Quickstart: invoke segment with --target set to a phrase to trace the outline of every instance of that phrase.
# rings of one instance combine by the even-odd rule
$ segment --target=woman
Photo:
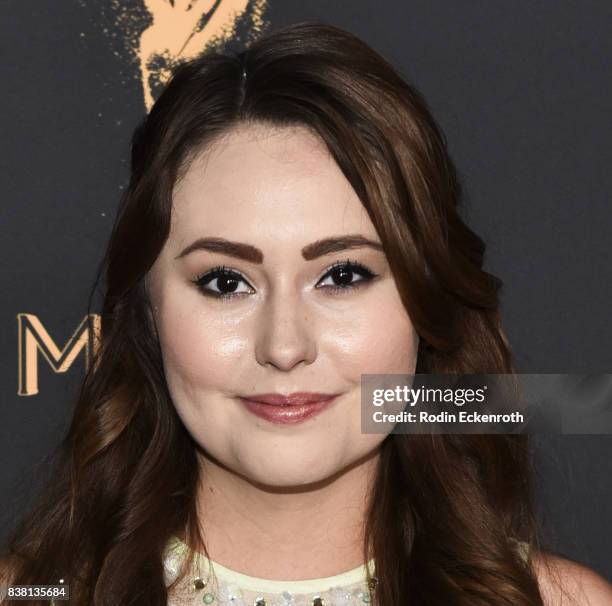
[[[355,604],[556,604],[564,593],[578,604],[611,603],[608,582],[582,566],[540,552],[530,504],[527,436],[361,434],[359,382],[362,373],[513,373],[512,357],[498,316],[500,281],[483,270],[484,242],[459,218],[460,187],[442,135],[421,96],[365,43],[335,27],[307,23],[294,25],[262,39],[238,56],[208,55],[181,66],[133,137],[131,177],[103,264],[106,278],[100,347],[83,385],[52,483],[38,506],[16,530],[6,568],[13,584],[68,582],[73,604]]]

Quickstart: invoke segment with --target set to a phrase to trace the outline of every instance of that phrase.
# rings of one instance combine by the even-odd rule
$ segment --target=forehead
[[[238,126],[195,155],[183,177],[174,189],[171,233],[170,237],[183,243],[190,239],[210,235],[255,237],[273,236],[278,240],[282,233],[290,241],[297,236],[301,240],[309,234],[319,237],[348,231],[374,235],[375,230],[360,200],[322,141],[314,134],[302,127],[273,127],[258,124]]]

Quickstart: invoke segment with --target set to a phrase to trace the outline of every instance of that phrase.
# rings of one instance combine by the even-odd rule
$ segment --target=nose
[[[300,300],[299,295],[289,293],[285,290],[279,290],[267,300],[260,311],[261,315],[258,320],[255,348],[255,356],[258,363],[264,366],[272,366],[280,370],[289,371],[300,363],[311,364],[316,357],[316,338],[313,325],[306,310],[304,302]]]

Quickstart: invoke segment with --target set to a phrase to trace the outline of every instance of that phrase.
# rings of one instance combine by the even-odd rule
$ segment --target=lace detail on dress
[[[261,579],[238,573],[214,562],[209,563],[208,559],[196,552],[193,567],[182,581],[169,592],[168,606],[189,606],[207,604],[222,606],[351,606],[369,604],[372,599],[371,590],[367,584],[367,570],[364,566],[330,577],[300,581],[281,581]],[[174,536],[168,544],[164,560],[167,587],[177,578],[181,563],[188,553],[189,547]],[[373,559],[368,563],[372,576],[374,571]]]
[[[221,606],[352,606],[372,603],[372,587],[367,586],[367,566],[359,567],[341,574],[330,577],[300,581],[279,581],[256,578],[233,571],[215,562],[211,562],[196,552],[192,568],[182,581],[169,592],[168,606],[191,606],[205,604]],[[177,537],[172,537],[165,552],[164,563],[166,586],[170,585],[177,577],[183,559],[188,555],[189,547]],[[524,561],[528,561],[529,553],[529,543],[513,539],[519,554]],[[368,563],[370,575],[374,579],[374,559]]]

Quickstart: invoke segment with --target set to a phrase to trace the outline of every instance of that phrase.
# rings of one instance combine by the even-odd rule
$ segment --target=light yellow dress
[[[219,606],[349,606],[369,604],[372,600],[372,590],[376,583],[373,558],[368,562],[367,566],[374,580],[372,587],[368,587],[366,564],[337,575],[322,578],[294,581],[282,581],[265,579],[242,574],[213,561],[209,565],[209,560],[196,552],[193,565],[187,576],[169,593],[168,606],[190,606],[208,604]],[[172,537],[168,543],[163,561],[167,587],[177,578],[180,564],[189,551],[189,547],[177,537]],[[517,548],[522,558],[528,558],[528,544],[517,541]]]

